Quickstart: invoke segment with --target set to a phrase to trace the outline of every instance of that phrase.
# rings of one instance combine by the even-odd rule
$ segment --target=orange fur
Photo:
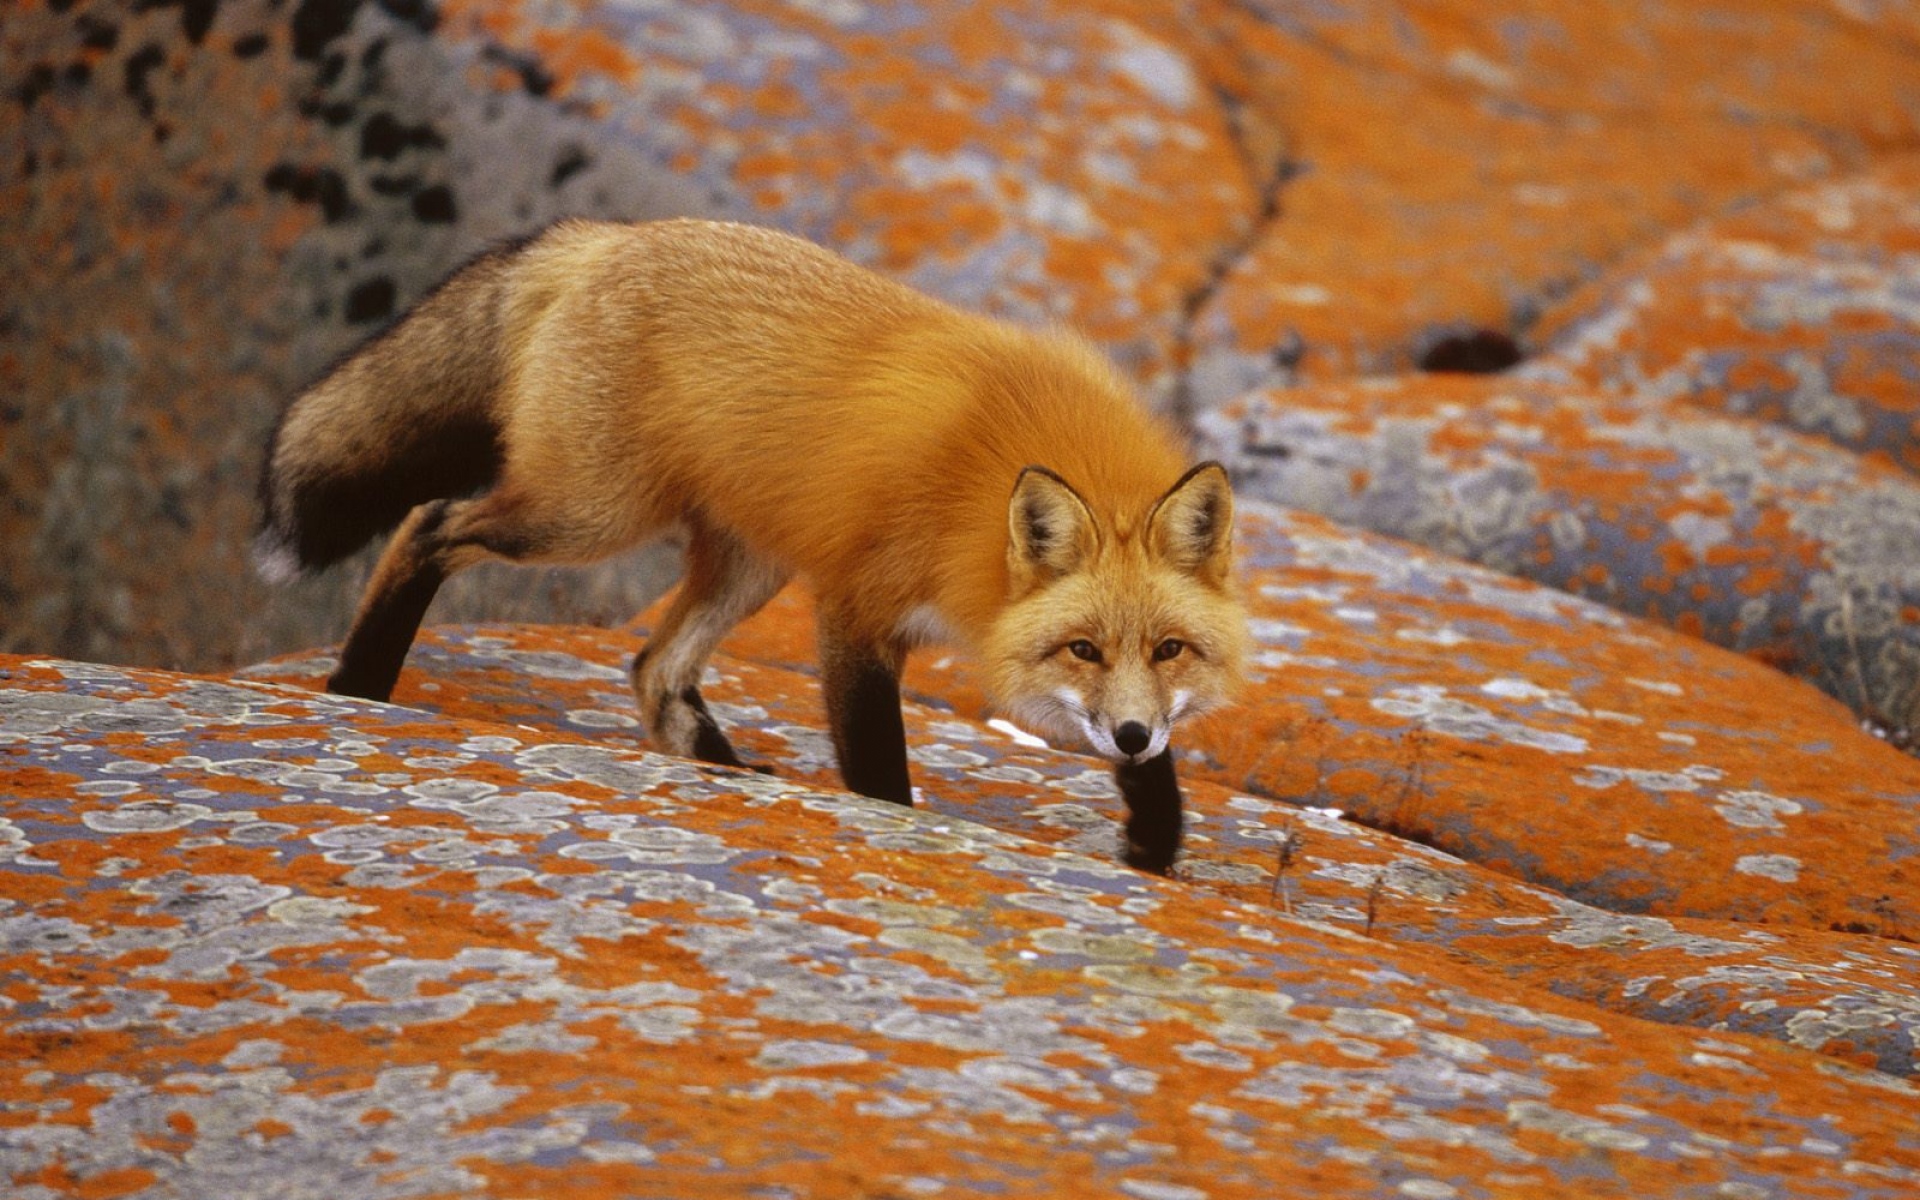
[[[547,236],[521,269],[525,300],[512,306],[507,339],[515,369],[505,397],[508,480],[568,480],[550,491],[570,533],[549,557],[590,559],[696,509],[804,577],[864,633],[883,634],[917,604],[935,603],[964,640],[976,646],[1005,597],[1005,505],[1015,476],[1026,464],[1048,464],[1121,530],[1139,518],[1186,466],[1176,441],[1138,406],[1106,360],[1071,337],[1022,330],[953,309],[797,239],[754,227],[671,222],[644,226],[568,225]]]

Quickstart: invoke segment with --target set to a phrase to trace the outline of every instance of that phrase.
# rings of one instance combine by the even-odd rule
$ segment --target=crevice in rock
[[[1200,279],[1182,298],[1172,341],[1173,382],[1162,409],[1182,431],[1191,434],[1196,413],[1192,374],[1196,324],[1226,281],[1264,239],[1280,215],[1282,190],[1301,171],[1302,163],[1291,154],[1283,137],[1268,154],[1261,155],[1247,126],[1245,102],[1226,87],[1216,84],[1213,90],[1248,178],[1259,181],[1253,213],[1243,230],[1217,247]]]

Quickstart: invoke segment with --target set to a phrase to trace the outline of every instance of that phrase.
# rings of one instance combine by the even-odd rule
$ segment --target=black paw
[[[1169,874],[1171,866],[1178,852],[1177,840],[1173,843],[1156,846],[1141,845],[1129,836],[1125,839],[1122,857],[1125,864],[1136,869],[1164,876]]]
[[[1134,868],[1161,874],[1167,873],[1179,851],[1183,828],[1183,798],[1177,784],[1170,751],[1144,763],[1118,765],[1115,772],[1116,782],[1128,809],[1123,861]]]
[[[326,689],[329,693],[342,696],[384,702],[389,701],[396,681],[349,669],[341,669],[335,671],[327,680]]]
[[[769,777],[777,776],[777,771],[770,765],[746,762],[737,760],[730,763],[719,763],[706,760],[696,760],[698,767],[709,775],[720,776],[728,772],[743,771]]]

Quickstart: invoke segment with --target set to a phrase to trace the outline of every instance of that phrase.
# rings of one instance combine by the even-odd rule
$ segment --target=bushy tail
[[[504,456],[495,405],[504,354],[499,320],[504,281],[517,247],[488,254],[458,271],[392,328],[348,357],[289,405],[269,440],[260,486],[262,521],[254,543],[254,561],[262,577],[275,583],[334,564],[398,524],[413,507],[426,501],[481,492],[496,481]]]

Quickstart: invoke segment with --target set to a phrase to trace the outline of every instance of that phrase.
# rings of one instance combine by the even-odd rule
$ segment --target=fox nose
[[[1137,754],[1149,745],[1151,737],[1149,728],[1138,721],[1127,721],[1120,724],[1114,731],[1114,742],[1121,752],[1130,756]]]

